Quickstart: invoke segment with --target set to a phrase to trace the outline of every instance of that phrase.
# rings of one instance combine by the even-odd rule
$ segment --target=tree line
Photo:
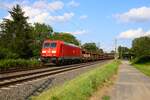
[[[28,23],[28,19],[30,18],[24,15],[25,13],[22,9],[20,5],[16,5],[10,10],[12,11],[8,11],[11,17],[11,19],[8,19],[4,18],[2,22],[1,24],[0,22],[0,59],[15,59],[22,58],[26,59],[34,57],[34,58],[38,58],[40,56],[40,52],[42,44],[45,39],[60,40],[80,46],[84,49],[88,50],[89,51],[95,51],[101,53],[103,52],[103,50],[97,47],[96,43],[85,43],[85,44],[81,46],[81,44],[79,40],[74,36],[68,33],[60,32],[54,32],[52,26],[44,24],[38,23],[33,23],[35,24]]]
[[[125,58],[134,60],[134,62],[141,63],[146,62],[150,62],[150,36],[142,36],[144,37],[135,38],[132,42],[132,47],[130,48],[125,47],[121,46],[118,47],[118,50],[119,58],[123,59]]]

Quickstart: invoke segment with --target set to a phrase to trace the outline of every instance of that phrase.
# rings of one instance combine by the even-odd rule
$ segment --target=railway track
[[[78,64],[70,65],[57,67],[45,68],[44,68],[40,70],[35,70],[25,71],[17,73],[7,74],[9,75],[3,75],[3,73],[0,77],[0,88],[7,86],[12,85],[19,83],[25,82],[36,79],[44,77],[51,75],[53,75],[64,72],[72,70],[77,69],[88,66],[100,63],[101,62],[103,61],[95,61],[97,62],[93,62]]]

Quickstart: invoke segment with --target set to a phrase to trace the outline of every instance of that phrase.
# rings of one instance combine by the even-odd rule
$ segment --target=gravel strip
[[[107,63],[110,61],[102,61],[102,62],[96,65],[92,65],[87,67],[82,68],[73,70],[71,71],[66,72],[51,76],[42,78],[19,84],[13,85],[8,87],[2,88],[0,88],[0,100],[24,100],[29,99],[27,98],[33,95],[37,95],[42,92],[54,86],[63,84],[63,83],[72,79],[79,75],[96,67],[98,67],[97,65],[101,66],[102,65]]]

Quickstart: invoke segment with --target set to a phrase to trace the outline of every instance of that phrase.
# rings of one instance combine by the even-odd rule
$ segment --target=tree
[[[114,50],[111,50],[110,54],[111,53],[115,54],[115,51]]]
[[[50,39],[55,40],[60,40],[65,41],[65,42],[74,44],[79,46],[80,44],[80,42],[76,39],[77,38],[69,33],[59,32],[55,32],[54,34],[50,36]]]
[[[42,44],[44,40],[49,38],[53,31],[53,28],[49,25],[43,24],[45,23],[42,24],[38,23],[34,23],[33,27],[32,28],[32,32],[33,42],[31,46],[33,53],[34,57],[39,57],[40,52]]]
[[[124,59],[125,58],[129,58],[130,56],[130,49],[126,47],[120,46],[118,48],[119,58]]]
[[[82,45],[82,48],[90,52],[103,53],[103,49],[98,48],[96,45],[96,43],[86,43]]]
[[[38,23],[34,23],[33,32],[34,37],[36,37],[36,39],[42,41],[46,38],[50,38],[49,37],[51,33],[52,35],[53,29],[50,25],[43,24],[45,23],[42,24]]]
[[[136,58],[144,56],[150,56],[150,37],[146,36],[148,37],[143,37],[137,38],[132,41],[132,50]]]
[[[100,53],[104,53],[103,49],[99,48],[98,51]]]
[[[4,19],[0,27],[1,27],[1,33],[2,33],[0,37],[1,39],[0,43],[3,48],[7,48],[8,49],[12,52],[18,55],[19,57],[24,58],[28,58],[32,56],[32,52],[30,48],[30,44],[32,39],[30,35],[31,29],[31,27],[30,27],[28,22],[27,21],[28,17],[26,17],[25,18],[24,13],[19,5],[17,5],[13,7],[11,11],[9,11],[11,18],[12,19]]]

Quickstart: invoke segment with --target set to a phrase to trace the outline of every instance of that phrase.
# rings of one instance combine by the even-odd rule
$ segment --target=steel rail
[[[57,74],[68,71],[77,69],[92,65],[97,64],[103,61],[95,61],[97,62],[92,62],[79,64],[64,66],[64,67],[62,66],[55,68],[48,69],[46,70],[31,72],[29,72],[25,74],[26,73],[22,74],[19,74],[15,76],[16,75],[12,76],[9,76],[1,78],[0,80],[3,80],[1,81],[0,82],[0,88],[3,87],[16,84],[19,83],[26,82],[32,80],[34,80],[38,78],[42,78],[48,76]]]

